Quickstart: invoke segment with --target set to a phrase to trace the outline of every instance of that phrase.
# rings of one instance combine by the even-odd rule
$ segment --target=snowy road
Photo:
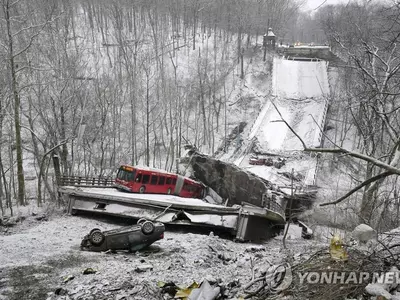
[[[329,93],[329,89],[327,69],[327,62],[323,61],[314,62],[292,61],[276,58],[275,57],[274,62],[272,99],[268,99],[254,124],[248,139],[252,139],[256,137],[262,149],[266,150],[285,151],[302,150],[302,146],[300,142],[282,121],[278,111],[279,111],[283,118],[300,136],[307,144],[317,146],[319,142],[319,138],[320,131],[318,127],[323,123],[322,119],[326,104],[325,100]]]
[[[255,138],[261,151],[287,155],[291,153],[300,151],[304,148],[299,140],[282,120],[282,118],[286,121],[308,146],[319,147],[322,135],[320,128],[323,129],[327,107],[327,101],[329,94],[328,65],[327,61],[297,61],[274,58],[271,97],[267,99],[252,127],[248,136],[246,144],[250,144]],[[296,158],[290,161],[282,171],[290,171],[292,167],[304,175],[304,184],[309,185],[315,184],[316,160],[312,158],[302,157],[300,160]],[[271,167],[249,165],[248,160],[250,155],[246,154],[237,160],[237,164],[248,169],[258,175],[274,182],[285,184],[285,180],[282,181],[276,170]]]
[[[291,99],[319,98],[323,98],[329,95],[329,89],[327,68],[328,64],[326,61],[297,61],[274,58],[273,75],[273,94],[282,99],[286,98]]]

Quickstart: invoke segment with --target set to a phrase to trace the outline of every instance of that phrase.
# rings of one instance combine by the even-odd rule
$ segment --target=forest
[[[334,204],[349,200],[360,206],[358,217],[368,223],[378,210],[382,217],[390,214],[390,227],[399,225],[400,125],[399,75],[400,59],[398,50],[400,5],[395,2],[362,1],[339,5],[326,5],[313,12],[302,11],[303,2],[292,0],[154,0],[150,1],[130,0],[109,1],[79,0],[60,1],[40,0],[2,0],[0,14],[2,35],[0,52],[2,73],[0,80],[0,206],[2,214],[16,204],[25,205],[31,199],[40,203],[57,199],[53,178],[52,155],[59,155],[63,175],[111,176],[120,163],[140,164],[172,171],[185,143],[195,145],[203,152],[212,155],[237,123],[231,115],[231,101],[237,87],[243,84],[243,75],[254,54],[262,51],[262,36],[272,27],[279,44],[328,44],[341,62],[337,67],[340,83],[330,97],[331,106],[326,129],[325,148],[307,150],[321,152],[329,166],[339,166],[350,176],[354,186]],[[362,200],[350,197],[362,190]],[[26,187],[33,180],[31,189]]]
[[[3,1],[1,13],[3,36],[1,53],[3,73],[1,84],[2,93],[0,126],[1,156],[0,205],[3,209],[4,200],[18,199],[19,204],[24,204],[26,196],[24,180],[26,169],[30,167],[43,182],[45,193],[54,198],[54,189],[48,179],[49,165],[53,153],[60,157],[63,174],[74,174],[107,176],[122,162],[135,164],[142,163],[170,170],[181,153],[182,143],[202,144],[210,153],[217,148],[215,137],[223,121],[222,107],[233,87],[225,87],[226,76],[235,68],[242,48],[257,45],[267,26],[281,27],[299,7],[291,1],[283,1],[278,4],[273,1],[236,1],[172,1]]]

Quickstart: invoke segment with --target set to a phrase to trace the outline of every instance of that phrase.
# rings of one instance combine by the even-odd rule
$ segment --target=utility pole
[[[243,59],[244,55],[244,48],[242,48],[240,56],[241,62],[241,74],[240,78],[243,79],[244,79],[244,57]]]
[[[224,153],[228,152],[227,151],[227,103],[226,94],[226,90],[225,81],[224,83]]]
[[[266,57],[267,41],[267,34],[264,34],[263,39],[263,45],[264,51],[263,60],[264,62],[266,61]]]
[[[293,198],[294,190],[293,192],[294,178],[294,168],[292,168],[291,175],[291,193],[289,207],[288,215],[288,219],[284,234],[283,239],[283,246],[285,250],[286,248],[286,238],[292,217],[292,206]]]

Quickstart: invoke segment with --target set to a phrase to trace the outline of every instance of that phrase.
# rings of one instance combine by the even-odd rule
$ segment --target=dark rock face
[[[258,206],[262,206],[262,197],[267,191],[272,189],[272,184],[266,180],[263,179],[232,164],[225,163],[216,159],[203,155],[195,153],[190,161],[195,177],[211,188],[216,192],[224,199],[229,198],[229,205],[240,204],[243,202],[247,202]]]

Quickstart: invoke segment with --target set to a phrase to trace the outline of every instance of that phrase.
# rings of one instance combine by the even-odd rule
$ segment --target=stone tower
[[[264,38],[265,46],[270,49],[275,49],[276,37],[272,30],[272,28],[268,28],[267,34],[264,35]]]

